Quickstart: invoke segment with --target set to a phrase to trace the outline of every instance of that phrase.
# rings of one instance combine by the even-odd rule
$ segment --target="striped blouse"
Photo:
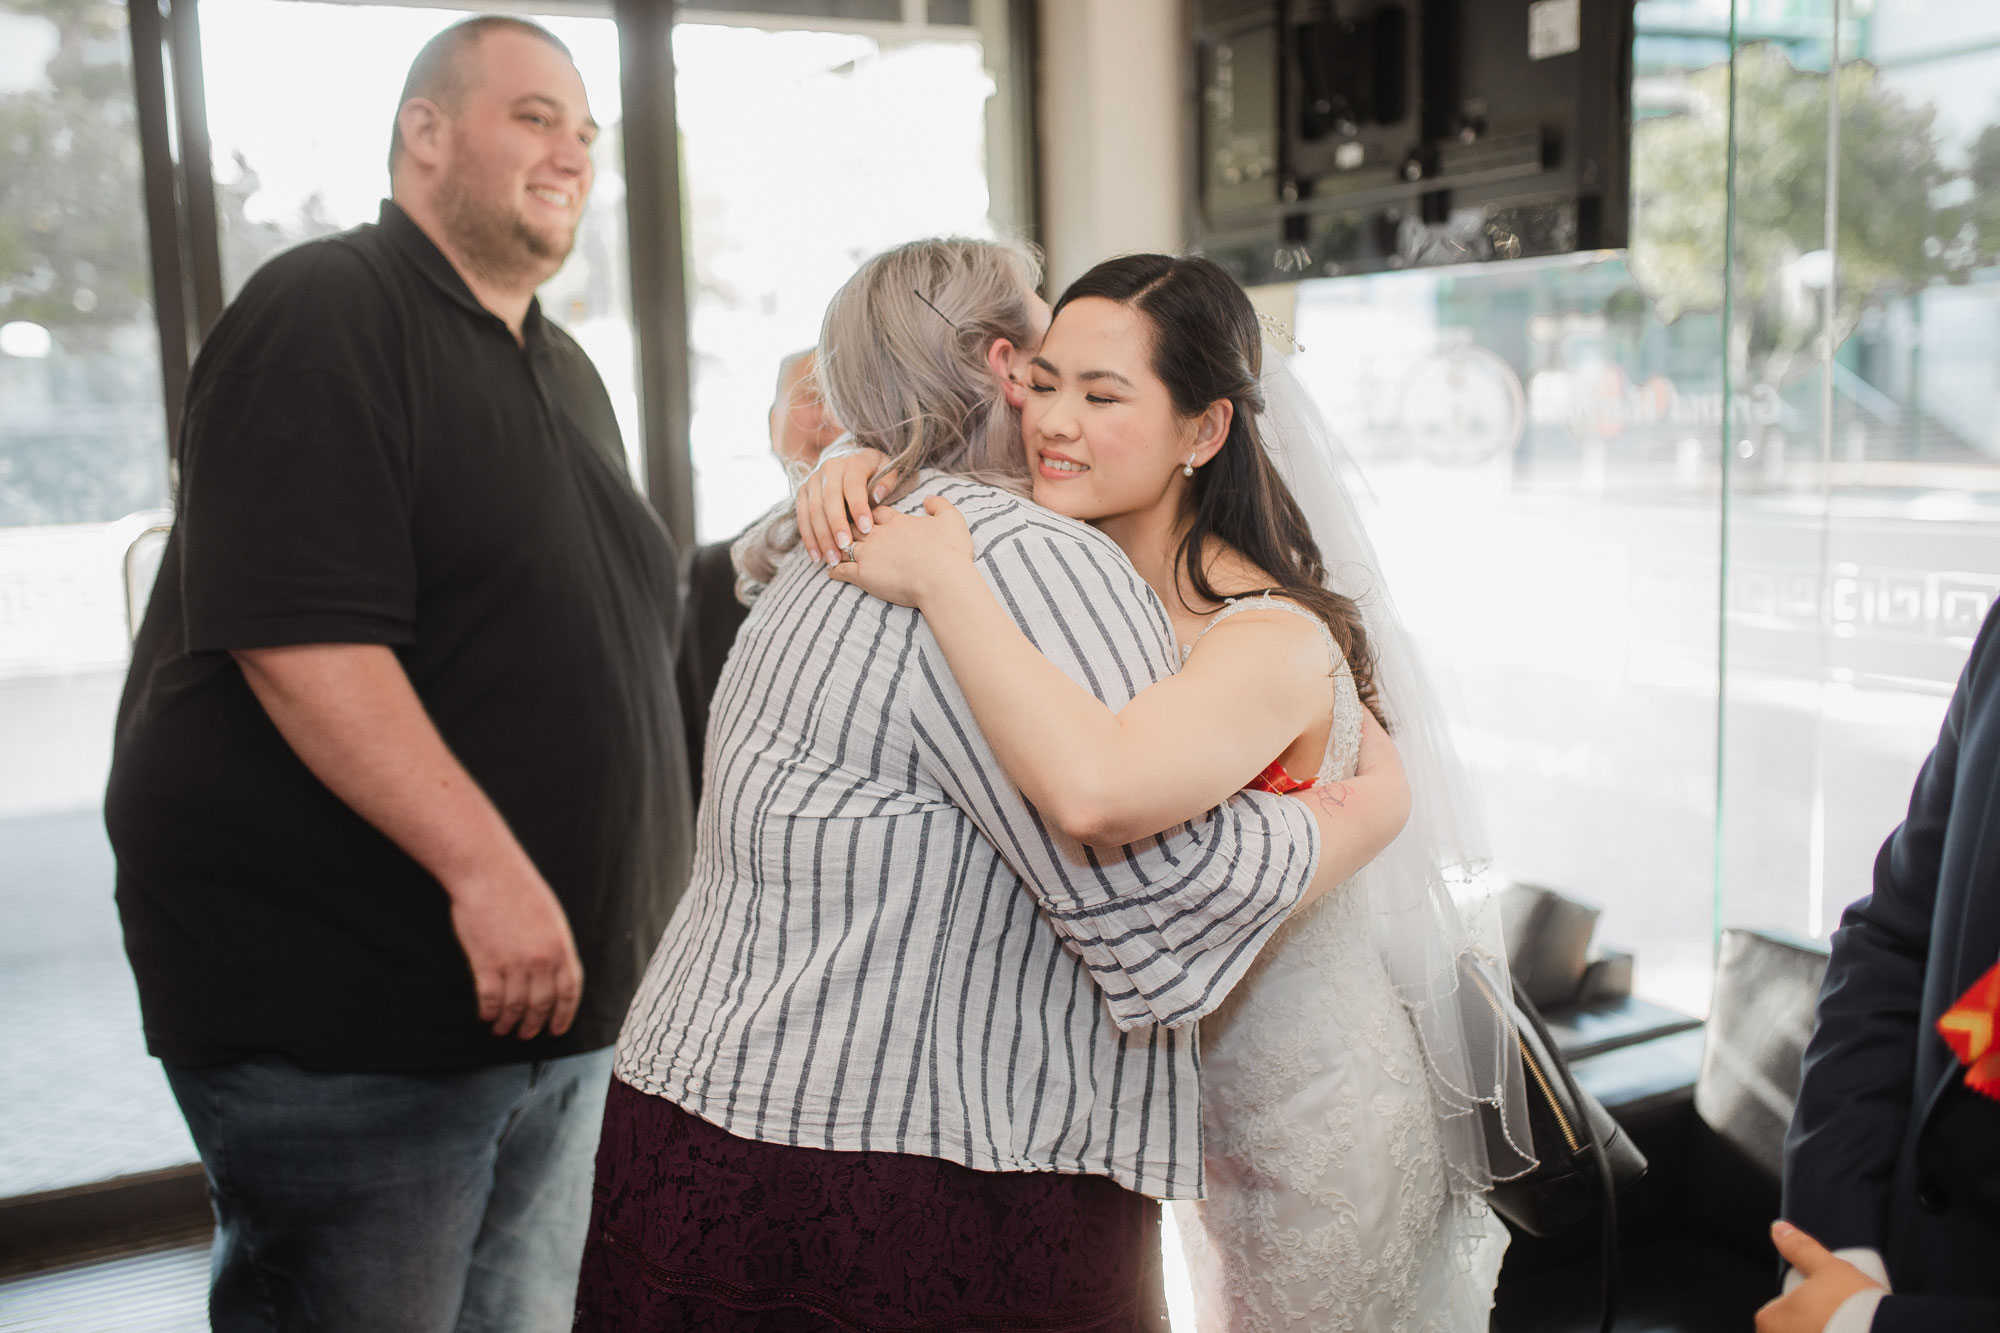
[[[1218,1004],[1308,885],[1318,854],[1318,827],[1298,801],[1246,792],[1199,819],[1118,852],[1082,846],[1047,824],[1004,776],[921,616],[829,579],[801,554],[784,563],[742,628],[717,688],[707,741],[693,878],[651,962],[618,1042],[617,1077],[742,1137],[797,1146],[926,1154],[984,1170],[1097,1173],[1156,1198],[1200,1198],[1203,1170],[1195,1021]],[[933,474],[901,506],[943,493],[966,513],[982,573],[1027,634],[1060,668],[1115,708],[1173,669],[1177,656],[1165,609],[1108,538],[996,489]]]

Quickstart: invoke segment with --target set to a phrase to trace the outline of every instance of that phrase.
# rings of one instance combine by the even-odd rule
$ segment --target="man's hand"
[[[496,1036],[515,1032],[523,1041],[535,1037],[546,1027],[550,1035],[563,1035],[573,1022],[580,1000],[583,972],[568,922],[557,898],[538,872],[525,863],[515,872],[449,886],[453,927],[472,969],[481,1021],[491,1023]]]
[[[1781,1257],[1803,1276],[1804,1281],[1787,1294],[1762,1306],[1756,1317],[1756,1333],[1820,1333],[1842,1304],[1857,1292],[1882,1289],[1879,1284],[1855,1266],[1831,1254],[1812,1237],[1785,1221],[1773,1224],[1772,1237]]]

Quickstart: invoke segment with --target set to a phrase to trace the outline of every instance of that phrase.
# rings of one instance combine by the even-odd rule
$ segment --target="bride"
[[[1201,1032],[1207,1199],[1176,1207],[1203,1333],[1262,1329],[1453,1333],[1486,1329],[1506,1233],[1480,1196],[1493,1181],[1531,1166],[1514,1046],[1498,1022],[1471,1017],[1455,995],[1460,955],[1474,950],[1492,967],[1503,957],[1489,909],[1467,918],[1452,889],[1476,864],[1468,805],[1438,717],[1339,475],[1339,454],[1282,363],[1265,372],[1259,322],[1243,291],[1205,259],[1138,254],[1101,263],[1067,289],[1024,386],[1023,445],[1036,502],[1110,535],[1162,600],[1182,646],[1184,667],[1115,713],[1037,653],[977,570],[965,520],[938,496],[918,516],[865,504],[893,483],[872,450],[830,462],[800,499],[801,532],[835,578],[922,612],[1006,773],[1047,816],[1085,844],[1117,846],[1155,836],[1248,786],[1342,804],[1368,721],[1390,726],[1410,777],[1413,817],[1401,839],[1346,885],[1296,913]],[[1487,1133],[1497,1127],[1501,1161],[1488,1158]]]

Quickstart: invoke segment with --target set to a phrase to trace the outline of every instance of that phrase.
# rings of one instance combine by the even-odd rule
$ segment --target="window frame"
[[[1039,232],[1033,118],[1034,0],[972,0],[972,26],[930,24],[927,0],[900,0],[901,21],[839,17],[839,0],[738,0],[723,7],[683,7],[673,0],[422,0],[431,7],[552,13],[613,19],[620,51],[627,234],[645,493],[682,549],[696,545],[694,472],[690,437],[693,373],[690,351],[690,313],[672,41],[677,22],[855,32],[897,42],[938,36],[979,38],[996,84],[987,119],[988,174],[993,222],[1002,234],[1032,237]],[[223,310],[220,241],[204,91],[198,0],[144,0],[128,4],[130,40],[171,480],[177,480],[178,429],[189,373],[199,345]]]

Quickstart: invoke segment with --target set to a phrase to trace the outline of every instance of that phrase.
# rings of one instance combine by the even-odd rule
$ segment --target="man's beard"
[[[566,259],[574,243],[575,231],[572,226],[557,239],[533,227],[522,214],[520,203],[506,196],[506,185],[488,180],[479,163],[463,155],[463,140],[453,168],[441,182],[440,207],[442,226],[462,259],[479,277],[505,285],[528,279],[538,283]]]

